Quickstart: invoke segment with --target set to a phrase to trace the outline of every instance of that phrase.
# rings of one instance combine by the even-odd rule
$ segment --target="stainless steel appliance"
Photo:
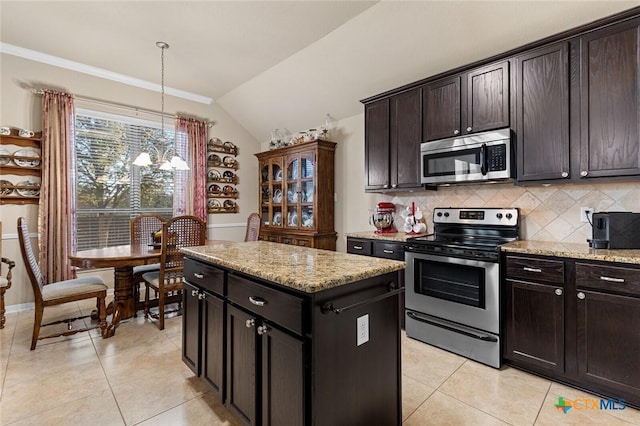
[[[640,248],[640,213],[624,212],[597,212],[592,215],[592,239],[588,241],[591,247],[595,248],[616,249],[636,249]]]
[[[408,336],[465,356],[496,368],[500,367],[500,286],[499,245],[519,239],[520,218],[518,208],[435,208],[434,213],[434,234],[408,239],[405,250],[406,272],[405,278],[406,332]]]
[[[456,137],[421,143],[421,183],[427,185],[511,180],[514,176],[511,135],[511,130],[507,128],[460,137]]]

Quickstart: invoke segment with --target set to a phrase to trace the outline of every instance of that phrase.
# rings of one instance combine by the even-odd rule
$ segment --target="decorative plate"
[[[274,180],[279,181],[283,180],[282,179],[282,170],[280,169],[275,173]]]
[[[219,208],[221,207],[220,202],[216,199],[208,199],[207,204],[209,208]]]
[[[5,180],[0,180],[0,195],[4,196],[9,195],[10,195],[14,192],[13,183],[9,181]]]
[[[208,187],[208,192],[218,193],[221,192],[220,186],[216,184],[209,184]]]
[[[230,185],[225,185],[222,189],[222,191],[226,194],[231,194],[235,192],[234,188]]]
[[[281,219],[282,217],[281,212],[276,212],[273,217],[273,224],[276,225],[281,225]]]
[[[209,168],[207,174],[208,178],[212,180],[216,180],[220,179],[220,173],[215,169]]]
[[[220,158],[217,154],[209,154],[208,157],[208,161],[214,166],[219,166],[221,163],[222,165],[222,160]]]
[[[275,203],[279,203],[283,201],[282,200],[283,195],[281,190],[279,189],[277,189],[274,193],[273,200]]]
[[[233,179],[235,176],[233,172],[229,170],[223,172],[223,177],[229,179]]]
[[[39,196],[40,192],[40,183],[31,181],[23,181],[16,184],[17,187],[33,187],[31,188],[16,188],[16,192],[21,196],[26,197],[35,197]]]
[[[211,138],[208,143],[208,146],[222,146],[223,144],[223,143],[219,138],[213,137],[215,138]]]
[[[231,200],[225,200],[223,204],[223,207],[227,209],[230,209],[235,208],[235,202]]]
[[[10,151],[6,148],[2,146],[0,146],[0,165],[5,165],[10,163],[11,161],[11,155]]]
[[[223,145],[224,147],[230,149],[235,149],[236,147],[232,142],[228,141],[227,141],[223,143]]]
[[[16,151],[13,155],[13,160],[15,164],[21,167],[37,167],[41,164],[40,157],[40,153],[32,149],[27,148]],[[24,157],[22,158],[16,158],[18,157]],[[32,157],[34,159],[28,159]]]
[[[223,163],[225,166],[232,167],[236,164],[236,160],[233,157],[229,156],[225,156],[223,159]]]

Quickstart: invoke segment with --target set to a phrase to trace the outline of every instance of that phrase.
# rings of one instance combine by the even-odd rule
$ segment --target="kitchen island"
[[[260,241],[242,243],[210,241],[207,246],[186,248],[183,329],[183,361],[205,382],[236,417],[244,423],[260,425],[323,425],[358,424],[397,425],[401,423],[401,363],[398,301],[402,294],[397,272],[405,267],[403,262]]]

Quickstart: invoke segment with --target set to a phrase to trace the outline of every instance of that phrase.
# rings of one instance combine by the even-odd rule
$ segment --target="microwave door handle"
[[[480,156],[479,161],[480,159],[481,172],[483,176],[487,174],[487,170],[486,163],[487,156],[486,154],[487,148],[486,144],[482,144],[481,148],[480,149]]]

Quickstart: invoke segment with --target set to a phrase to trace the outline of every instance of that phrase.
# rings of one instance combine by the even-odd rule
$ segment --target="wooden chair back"
[[[130,224],[130,230],[131,244],[148,244],[153,242],[152,234],[162,229],[162,226],[166,219],[156,214],[141,214],[131,219]]]
[[[17,227],[20,246],[22,255],[33,290],[36,301],[42,301],[42,290],[45,283],[36,257],[33,250],[29,236],[28,225],[26,219],[23,217],[19,217]]]
[[[167,273],[176,272],[182,273],[184,261],[184,256],[180,249],[185,247],[205,245],[206,241],[206,222],[195,216],[177,216],[163,223],[161,250],[160,283],[165,282]]]
[[[247,220],[247,224],[245,237],[244,241],[257,241],[259,237],[260,226],[261,220],[259,214],[254,212],[249,215]]]

